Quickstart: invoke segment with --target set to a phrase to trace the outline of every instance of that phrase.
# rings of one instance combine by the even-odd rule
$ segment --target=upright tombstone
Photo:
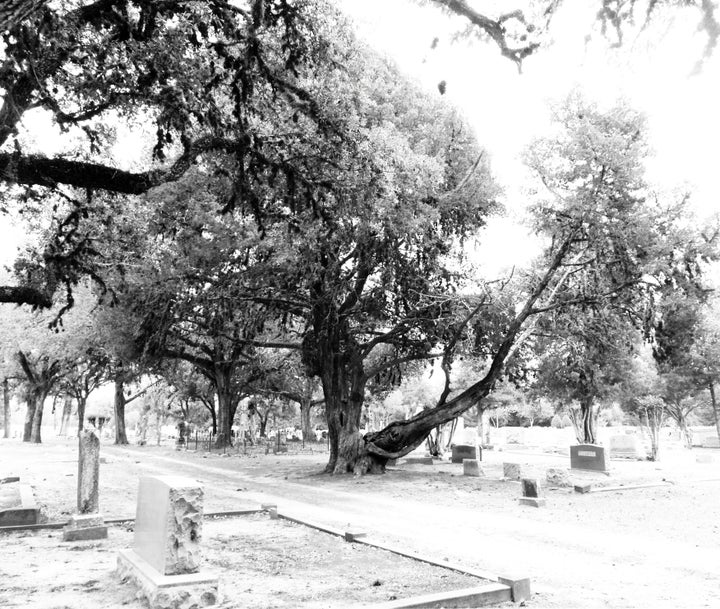
[[[605,451],[604,447],[598,445],[588,444],[570,446],[571,465],[571,469],[575,469],[593,471],[608,473],[606,464]]]
[[[100,442],[97,434],[94,429],[84,429],[79,436],[78,465],[77,500],[77,514],[72,515],[68,524],[63,530],[63,541],[91,540],[107,538],[107,528],[99,511],[99,486]]]
[[[503,465],[503,477],[508,480],[520,480],[521,476],[521,471],[520,464],[516,463],[504,462]]]
[[[477,459],[463,459],[463,475],[473,477],[484,477],[484,472]]]
[[[646,457],[645,451],[638,437],[633,434],[619,434],[611,436],[609,440],[610,458],[627,458],[641,460]]]
[[[542,497],[541,486],[537,479],[529,478],[523,478],[521,481],[522,496],[518,499],[521,505],[529,505],[535,507],[540,507],[545,505],[545,499]]]
[[[140,595],[146,598],[152,609],[186,609],[211,605],[217,603],[218,589],[217,575],[200,572],[201,553],[200,546],[202,527],[203,491],[196,481],[183,477],[169,476],[165,477],[144,477],[140,479],[135,526],[134,542],[132,550],[121,550],[118,555],[117,571],[120,576],[131,580],[138,586]]]
[[[475,445],[461,444],[454,444],[452,447],[451,463],[463,463],[463,459],[475,459],[479,461],[482,460],[481,449]]]

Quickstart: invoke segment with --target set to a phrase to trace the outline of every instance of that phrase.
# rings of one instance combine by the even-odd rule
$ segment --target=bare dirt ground
[[[663,486],[583,494],[567,489],[547,489],[547,506],[540,509],[518,505],[519,483],[500,481],[503,460],[520,463],[524,473],[544,478],[547,467],[568,467],[567,456],[536,452],[484,451],[483,464],[487,478],[462,477],[462,466],[445,462],[430,466],[402,465],[384,475],[360,478],[319,476],[327,454],[295,455],[225,456],[167,448],[102,446],[100,505],[106,519],[132,517],[140,474],[182,474],[198,479],[205,487],[205,512],[244,509],[268,501],[295,515],[336,527],[351,525],[365,530],[374,538],[489,572],[531,576],[535,593],[528,607],[719,607],[720,598],[720,450],[666,451],[661,462],[611,461],[611,475],[582,473],[572,475],[575,480],[610,486],[659,483]],[[204,534],[209,563],[222,567],[225,560],[232,575],[220,580],[226,607],[339,607],[376,602],[419,592],[415,585],[427,591],[463,586],[443,570],[433,580],[422,564],[390,556],[389,562],[329,536],[293,524],[244,519],[208,521]],[[115,550],[131,545],[131,534],[126,527],[112,527],[108,541],[62,544],[60,532],[0,533],[0,606],[38,607],[140,607],[130,590],[112,577]],[[0,440],[0,478],[13,474],[32,485],[49,521],[64,521],[74,509],[77,447],[73,439],[48,438],[43,446],[24,445],[14,440]],[[324,555],[329,561],[308,569],[307,564]],[[713,463],[696,463],[698,455],[713,455]],[[348,596],[348,590],[368,591],[370,596]]]

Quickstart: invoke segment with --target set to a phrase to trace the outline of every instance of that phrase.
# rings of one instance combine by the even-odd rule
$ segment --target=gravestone
[[[40,511],[37,506],[30,485],[19,484],[19,478],[15,481],[7,482],[0,485],[0,526],[24,526],[37,524],[39,519]]]
[[[572,486],[567,469],[561,468],[549,468],[546,472],[546,481],[549,486],[562,487],[568,487]]]
[[[608,473],[605,457],[605,450],[603,446],[588,444],[570,446],[571,465],[571,469],[576,469],[602,472]]]
[[[77,495],[77,507],[78,513],[71,516],[69,523],[63,528],[63,541],[91,540],[107,538],[107,528],[99,511],[99,458],[100,442],[98,436],[94,429],[84,429],[79,436]]]
[[[703,439],[702,444],[702,448],[720,448],[720,439],[716,436],[712,435],[708,435]]]
[[[510,480],[520,480],[521,476],[521,471],[520,464],[516,463],[503,462],[503,478]]]
[[[473,477],[484,477],[484,472],[479,463],[478,459],[463,459],[463,475]]]
[[[121,578],[128,578],[138,586],[140,595],[146,598],[152,609],[188,609],[216,604],[218,595],[218,579],[216,575],[200,572],[201,553],[200,546],[202,527],[203,491],[196,481],[183,477],[169,476],[165,477],[142,477],[140,483],[137,504],[133,549],[119,551],[117,571]]]
[[[545,505],[545,500],[542,496],[541,487],[539,482],[537,479],[529,478],[523,478],[521,481],[522,496],[518,499],[521,505],[529,505],[535,507],[540,507]]]
[[[636,435],[627,434],[611,435],[609,445],[609,454],[610,458],[629,458],[641,460],[645,458],[645,451],[639,439]]]
[[[481,450],[477,447],[473,445],[460,444],[452,445],[452,450],[451,463],[463,463],[463,459],[473,459],[482,460],[481,454]]]

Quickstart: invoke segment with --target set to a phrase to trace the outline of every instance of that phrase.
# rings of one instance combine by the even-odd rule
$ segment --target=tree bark
[[[581,434],[582,438],[581,443],[588,444],[596,444],[596,419],[597,419],[592,397],[591,397],[581,401]]]
[[[67,434],[67,429],[72,412],[72,397],[66,394],[64,401],[60,427],[58,435],[62,436]]]
[[[115,388],[114,397],[115,436],[115,445],[125,445],[129,444],[126,433],[125,418],[125,408],[124,381],[122,377],[122,373],[118,373],[115,378],[114,384]]]
[[[78,432],[78,436],[83,431],[84,427],[84,423],[86,407],[87,397],[85,396],[78,396],[77,399]]]
[[[311,399],[303,398],[300,404],[300,409],[301,429],[304,442],[305,441],[310,441],[315,439],[311,424],[311,419],[312,403]]]
[[[715,424],[718,437],[720,440],[720,415],[719,411],[714,387],[714,382],[710,380],[709,386],[709,390],[711,398],[711,401]]]
[[[26,404],[27,406],[23,432],[23,442],[31,442],[32,428],[34,416],[37,405],[37,398],[31,391],[26,400]]]
[[[38,392],[36,399],[36,405],[32,420],[30,442],[38,444],[42,442],[41,437],[41,430],[44,406],[44,403],[47,397],[47,392]]]
[[[218,400],[217,432],[215,446],[221,448],[231,445],[231,432],[233,417],[237,404],[233,405],[234,397],[231,387],[231,383],[230,372],[222,371],[216,374],[216,388]]]
[[[3,429],[4,427],[3,436],[6,439],[10,437],[10,395],[9,384],[8,379],[4,379],[3,382]]]

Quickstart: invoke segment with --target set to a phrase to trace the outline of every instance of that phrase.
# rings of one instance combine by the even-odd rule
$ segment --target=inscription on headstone
[[[597,445],[591,445],[585,444],[570,447],[571,463],[571,468],[594,471],[607,472],[605,453],[604,447]]]

